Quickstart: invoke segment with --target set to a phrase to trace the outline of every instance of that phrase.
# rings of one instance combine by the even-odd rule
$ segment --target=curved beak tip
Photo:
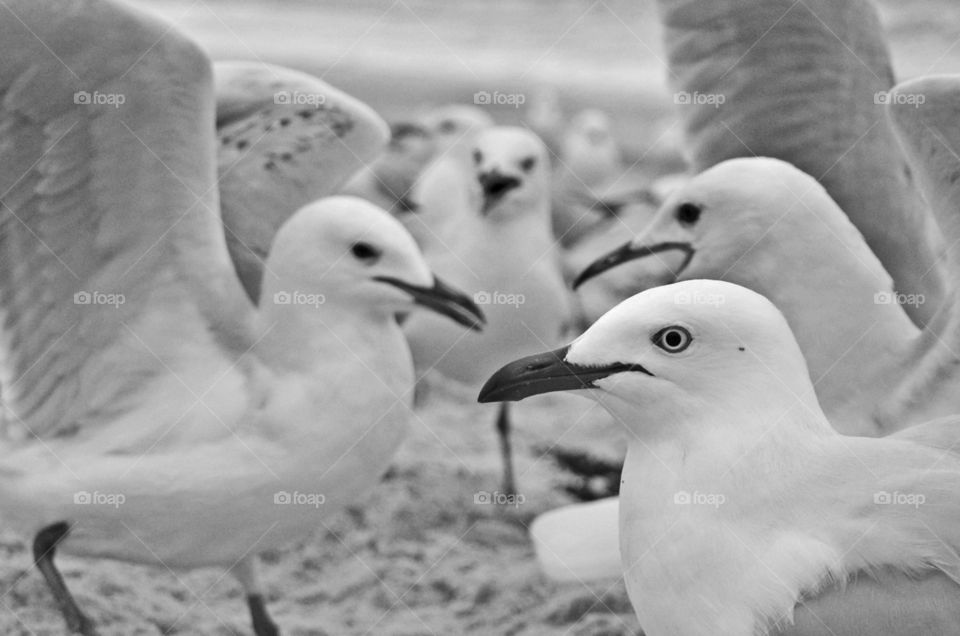
[[[433,287],[424,287],[413,285],[392,277],[376,277],[376,280],[392,285],[410,294],[414,302],[449,318],[459,324],[471,330],[479,332],[486,323],[486,318],[483,312],[469,296],[434,276]]]
[[[694,255],[694,248],[690,243],[669,241],[650,245],[644,245],[636,246],[630,241],[596,259],[579,274],[574,281],[572,287],[575,290],[585,282],[599,275],[624,263],[669,250],[678,250],[684,253],[684,259],[675,275],[677,275],[687,267]]]

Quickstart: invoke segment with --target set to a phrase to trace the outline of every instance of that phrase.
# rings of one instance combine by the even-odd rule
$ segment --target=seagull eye
[[[525,172],[529,173],[533,168],[536,164],[536,160],[535,157],[528,157],[524,158],[520,164],[521,169]]]
[[[478,150],[474,150],[473,153],[473,159],[474,163],[479,165],[483,160],[483,156],[482,152]]]
[[[691,203],[683,203],[677,208],[676,215],[677,220],[682,224],[691,225],[697,222],[700,216],[702,210],[698,205]]]
[[[453,121],[448,119],[449,120],[444,120],[439,123],[438,129],[442,134],[447,134],[455,132],[457,128],[457,124]]]
[[[366,242],[356,242],[351,248],[351,252],[354,257],[368,265],[372,265],[378,261],[381,255],[381,250]]]
[[[680,326],[671,326],[660,330],[653,338],[653,343],[668,353],[678,353],[688,348],[693,339],[688,330]]]

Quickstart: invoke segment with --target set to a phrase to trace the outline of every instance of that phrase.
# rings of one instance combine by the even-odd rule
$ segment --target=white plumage
[[[51,2],[15,1],[1,21],[0,107],[0,309],[2,313],[3,396],[10,413],[0,465],[0,508],[4,521],[35,535],[34,555],[72,630],[91,635],[96,632],[65,589],[52,561],[54,550],[176,567],[219,566],[234,572],[246,588],[257,634],[277,633],[265,610],[255,567],[258,552],[312,531],[320,519],[355,499],[378,480],[404,434],[412,398],[413,372],[409,349],[393,316],[420,302],[474,327],[481,318],[469,299],[439,285],[410,236],[386,212],[355,198],[329,198],[294,213],[273,239],[259,310],[247,299],[228,254],[218,201],[213,89],[210,62],[197,46],[163,24],[104,0],[89,0],[66,5]],[[266,209],[270,219],[290,217],[292,210]],[[105,496],[118,505],[98,505]]]
[[[651,636],[713,634],[752,636],[791,619],[795,605],[858,573],[878,576],[910,594],[916,580],[945,575],[955,583],[946,592],[960,601],[960,495],[960,457],[951,449],[960,439],[955,423],[927,425],[879,439],[842,436],[834,430],[820,408],[802,354],[783,317],[773,304],[755,292],[725,282],[693,280],[648,290],[618,305],[567,348],[513,362],[492,377],[481,395],[482,400],[514,399],[555,390],[585,390],[584,395],[598,401],[627,429],[629,440],[621,493],[620,528],[622,564],[629,594],[644,631]],[[890,633],[879,628],[900,619],[880,606],[850,609],[863,633]],[[685,296],[714,300],[696,303],[678,302]],[[849,617],[836,617],[839,626],[849,630]]]

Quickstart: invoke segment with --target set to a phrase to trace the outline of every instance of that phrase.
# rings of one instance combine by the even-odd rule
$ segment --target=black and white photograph
[[[0,636],[960,636],[960,2],[933,0],[0,0]]]

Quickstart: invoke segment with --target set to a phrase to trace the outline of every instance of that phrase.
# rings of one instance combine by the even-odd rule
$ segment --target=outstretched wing
[[[381,154],[389,140],[389,130],[385,122],[367,105],[312,76],[287,68],[252,62],[222,62],[215,64],[220,189],[228,248],[241,280],[251,299],[257,301],[264,270],[264,262],[278,228],[299,208],[316,199],[333,194],[351,175]]]
[[[698,172],[731,157],[766,156],[784,159],[819,180],[856,226],[895,281],[897,291],[907,294],[925,294],[927,303],[903,307],[920,323],[924,325],[942,300],[943,273],[935,266],[942,244],[934,223],[905,169],[905,163],[878,103],[893,82],[889,55],[875,7],[869,0],[806,0],[800,3],[787,0],[656,0],[665,29],[665,46],[693,167]]]
[[[909,379],[890,402],[895,406],[889,417],[902,418],[902,413],[923,413],[928,405],[950,404],[960,407],[955,388],[959,377],[956,363],[960,346],[960,250],[960,75],[923,77],[897,85],[889,94],[888,113],[911,167],[942,233],[947,248],[944,258],[948,284],[946,300],[925,330],[916,360],[911,361]],[[940,416],[943,412],[928,412],[929,417]]]
[[[244,379],[232,366],[249,344],[252,309],[236,279],[224,244],[216,185],[213,91],[209,59],[192,43],[163,23],[107,0],[9,0],[0,5],[0,255],[0,353],[3,399],[10,415],[9,432],[46,437],[81,434],[98,427],[137,422],[110,442],[121,445],[153,428],[202,420],[194,414],[228,422],[232,406],[221,391],[233,390]]]

